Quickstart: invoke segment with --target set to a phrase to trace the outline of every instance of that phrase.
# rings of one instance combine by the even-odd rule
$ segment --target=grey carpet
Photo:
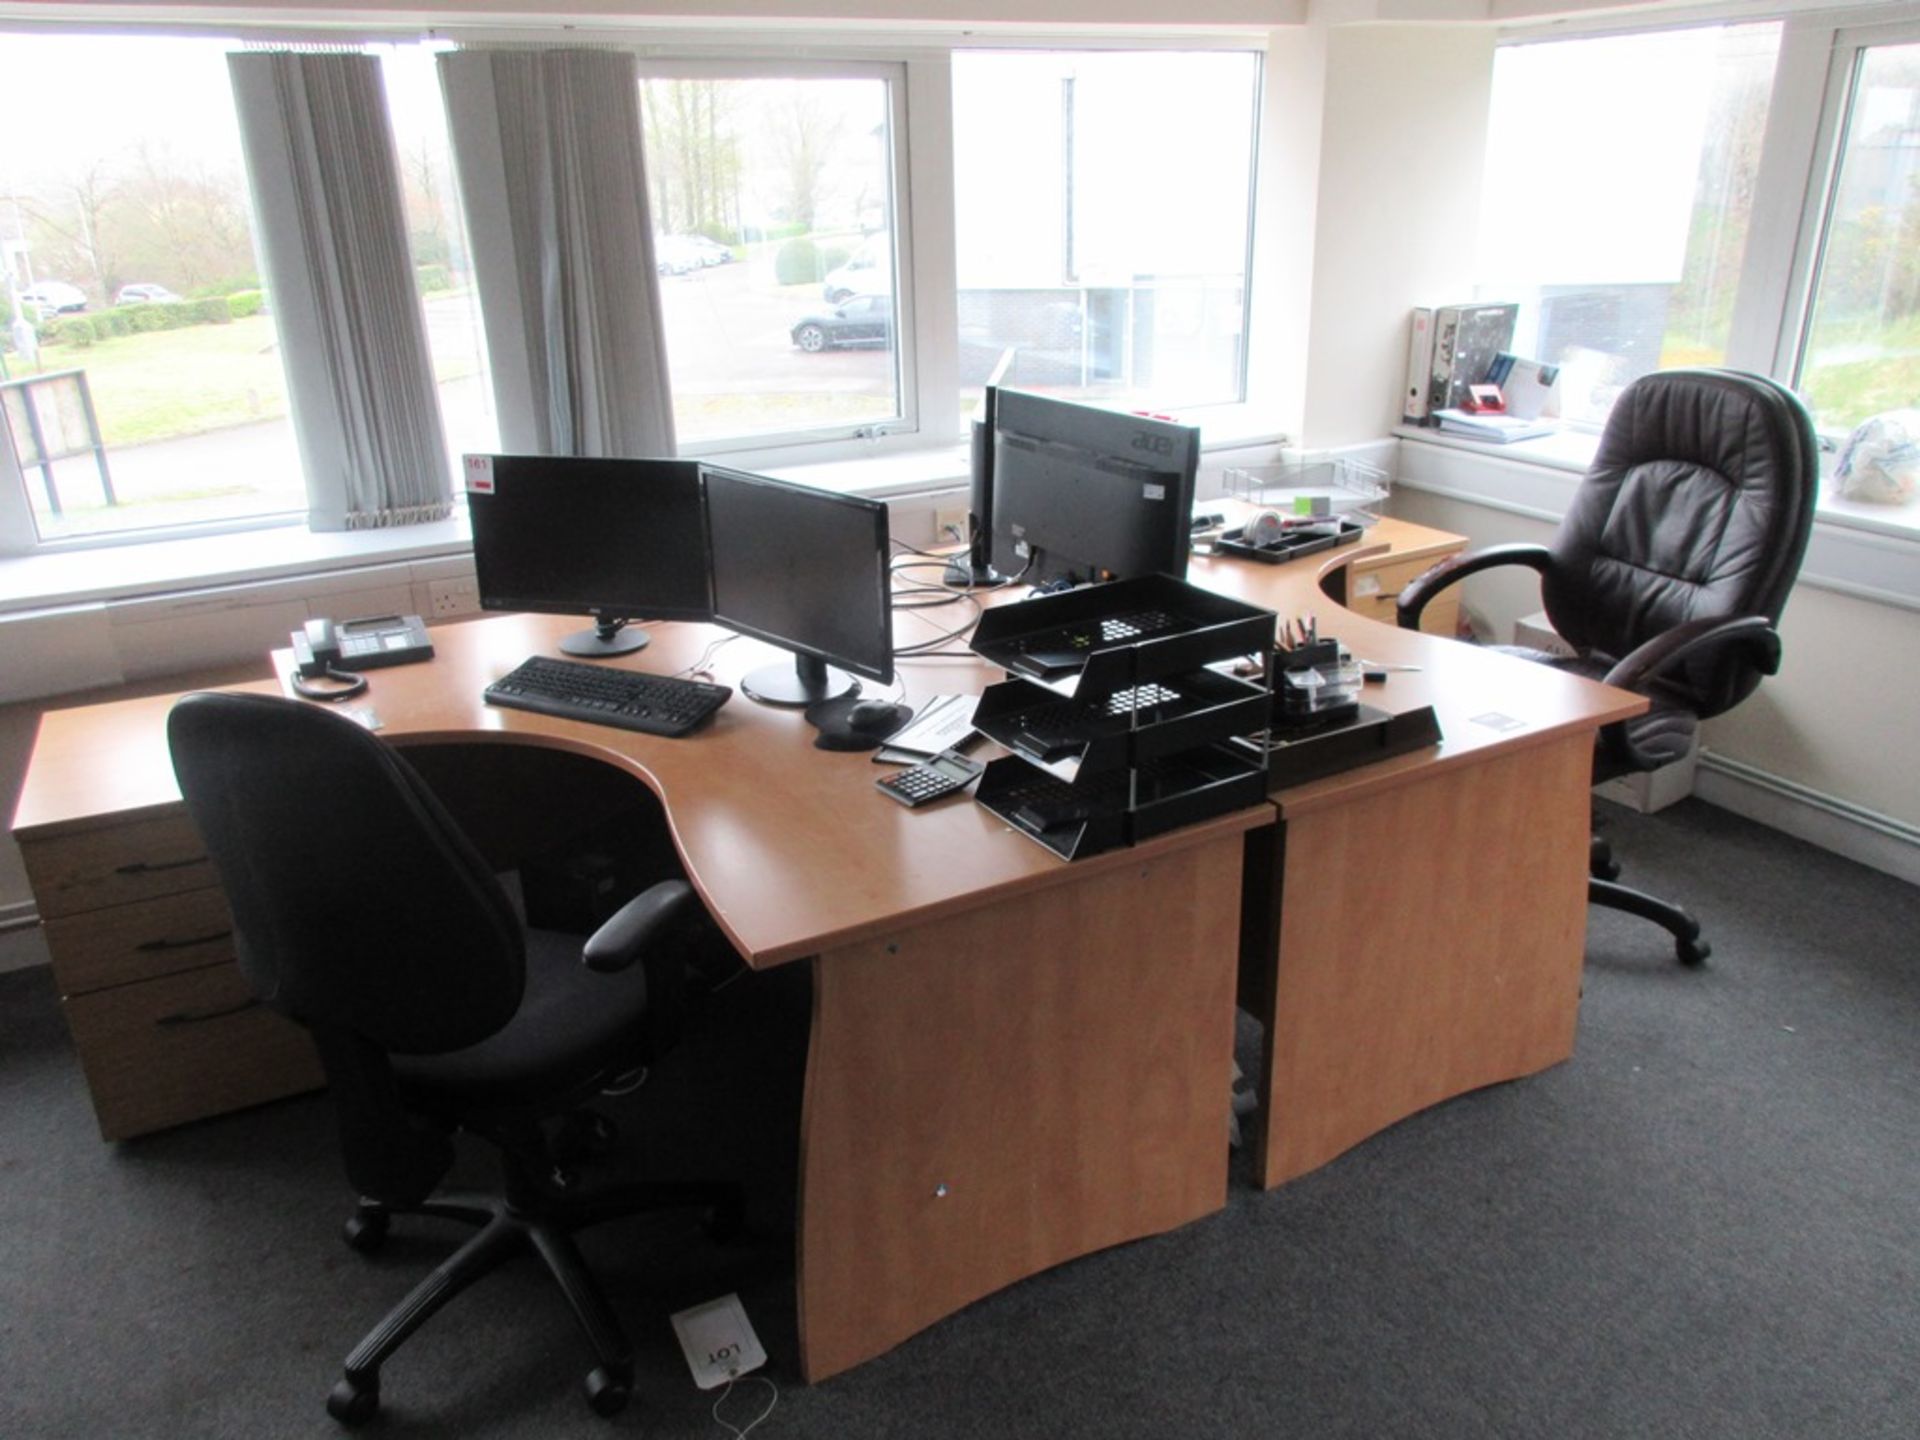
[[[1657,817],[1605,812],[1627,879],[1694,904],[1716,949],[1706,971],[1680,971],[1662,934],[1626,916],[1594,914],[1576,1058],[1551,1072],[1435,1107],[1273,1194],[1252,1191],[1239,1164],[1226,1212],[1173,1234],[1092,1256],[988,1298],[868,1365],[813,1388],[798,1384],[794,1361],[789,1216],[796,1078],[805,1018],[804,978],[754,977],[722,993],[713,1016],[624,1117],[658,1164],[714,1169],[747,1155],[759,1239],[721,1250],[682,1215],[622,1222],[585,1243],[641,1353],[637,1403],[616,1421],[594,1419],[578,1396],[585,1357],[555,1294],[532,1264],[516,1265],[455,1302],[389,1364],[378,1435],[722,1437],[664,1321],[670,1309],[737,1289],[767,1342],[781,1398],[755,1437],[1385,1436],[1430,1437],[1914,1437],[1920,1420],[1920,891],[1693,801]],[[322,1100],[298,1099],[117,1147],[99,1143],[45,970],[0,976],[0,1436],[333,1436],[323,1397],[358,1334],[444,1251],[448,1230],[414,1221],[372,1262],[337,1242],[348,1201]],[[721,1412],[741,1426],[764,1405],[765,1386],[747,1386]],[[697,1095],[717,1124],[655,1125]],[[1242,1021],[1243,1065],[1260,1037]]]

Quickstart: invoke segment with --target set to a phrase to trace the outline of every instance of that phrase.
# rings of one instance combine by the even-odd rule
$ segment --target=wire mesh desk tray
[[[1250,505],[1296,516],[1345,516],[1364,526],[1378,518],[1378,508],[1390,494],[1390,477],[1385,470],[1348,456],[1334,458],[1226,468],[1222,478],[1225,493]]]

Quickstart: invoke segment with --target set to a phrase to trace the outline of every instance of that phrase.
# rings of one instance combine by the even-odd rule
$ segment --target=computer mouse
[[[849,709],[846,716],[846,724],[856,732],[873,735],[889,734],[899,728],[901,708],[886,700],[864,699],[856,702]]]

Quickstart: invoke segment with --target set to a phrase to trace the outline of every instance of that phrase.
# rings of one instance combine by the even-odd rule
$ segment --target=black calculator
[[[924,762],[876,781],[876,787],[894,799],[910,807],[931,801],[963,788],[984,770],[984,764],[970,759],[950,748]]]

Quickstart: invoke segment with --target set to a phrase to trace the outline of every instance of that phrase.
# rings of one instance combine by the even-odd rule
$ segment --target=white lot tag
[[[752,1328],[737,1294],[731,1294],[673,1314],[670,1319],[699,1389],[710,1390],[766,1364],[766,1354]]]

